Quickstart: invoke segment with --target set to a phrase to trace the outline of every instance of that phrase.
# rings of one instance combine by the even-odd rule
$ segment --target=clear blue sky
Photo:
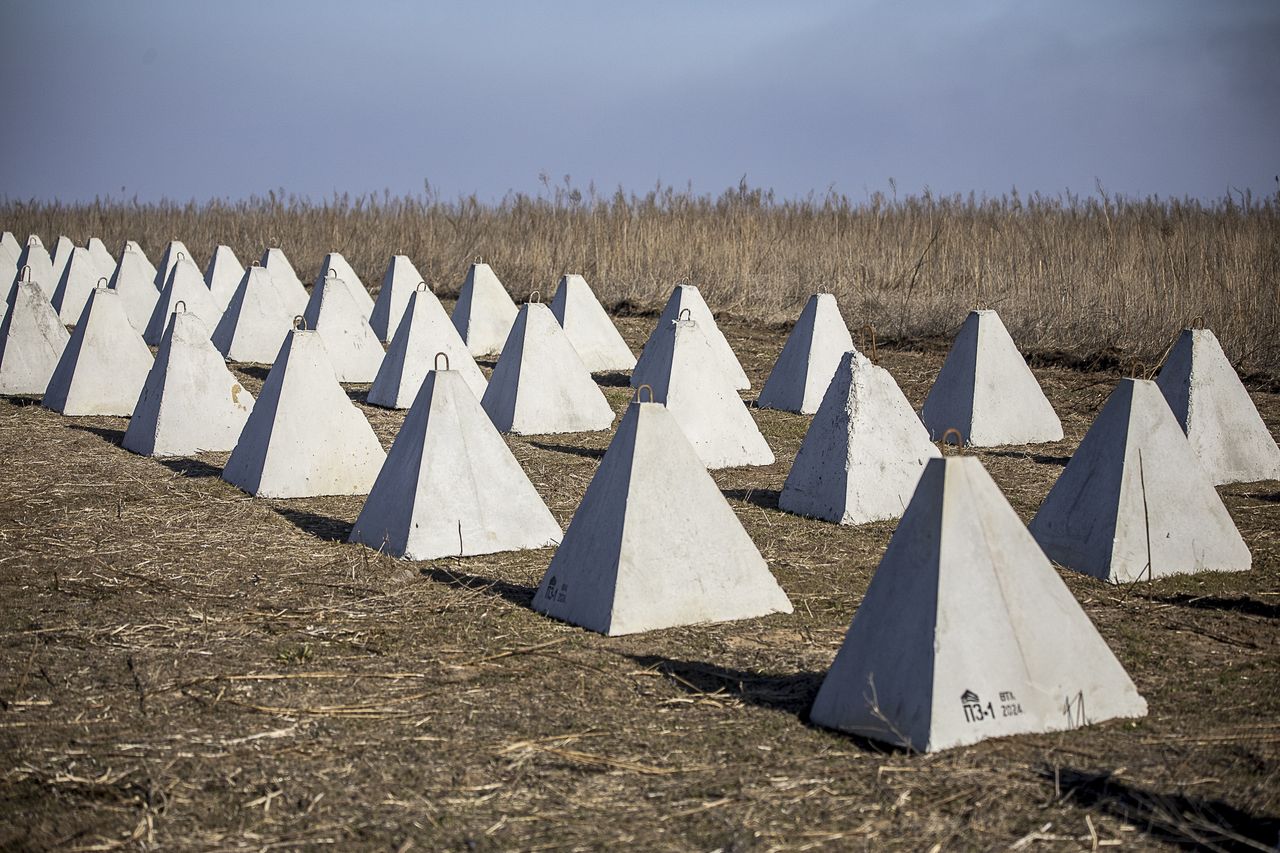
[[[91,199],[98,194],[180,199],[239,198],[277,188],[321,199],[335,191],[415,193],[427,178],[447,197],[474,192],[493,200],[508,190],[537,191],[540,173],[602,188],[646,189],[657,180],[715,193],[743,177],[790,197],[833,187],[858,199],[896,179],[900,192],[1062,191],[1093,192],[1096,180],[1121,193],[1216,197],[1231,187],[1273,194],[1280,169],[1280,3],[1275,0],[987,0],[983,2],[510,2],[325,2],[310,0],[82,2],[1,0],[3,47],[0,51],[0,194],[11,199]]]

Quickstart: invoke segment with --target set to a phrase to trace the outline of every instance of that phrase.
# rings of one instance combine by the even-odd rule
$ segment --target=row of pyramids
[[[891,376],[855,349],[832,296],[812,297],[762,392],[784,394],[821,387],[818,407],[779,502],[787,509],[846,523],[903,517],[811,713],[815,722],[928,751],[997,735],[1068,728],[1105,718],[1145,714],[1145,702],[1044,556],[1116,581],[1177,571],[1249,568],[1249,554],[1181,426],[1224,422],[1259,426],[1267,440],[1247,461],[1280,473],[1280,453],[1209,331],[1184,332],[1156,383],[1125,379],[1114,392],[1027,531],[975,457],[941,457],[929,434],[950,423],[972,442],[998,440],[1002,430],[1041,430],[1039,441],[1062,437],[1058,420],[994,312],[971,313],[926,402],[922,423]],[[241,424],[224,477],[254,494],[285,496],[291,483],[373,483],[350,540],[415,559],[560,544],[534,599],[539,611],[610,635],[790,611],[790,603],[706,470],[712,465],[694,435],[733,432],[727,408],[706,401],[733,400],[772,461],[772,455],[733,387],[747,380],[696,289],[678,287],[632,375],[638,391],[564,536],[497,431],[514,431],[520,397],[532,397],[533,420],[578,407],[576,390],[551,381],[576,352],[548,310],[534,302],[519,309],[501,349],[516,358],[501,358],[485,391],[501,386],[503,406],[484,405],[450,356],[432,363],[388,454],[342,389],[327,354],[330,340],[314,329],[289,330],[256,403],[235,381],[198,315],[184,309],[172,313],[126,431],[126,448],[153,453],[159,424]],[[91,293],[75,332],[105,327],[110,335],[83,335],[65,349],[127,339],[128,319],[115,294],[99,288]],[[39,287],[22,284],[9,317],[40,315]],[[0,347],[23,340],[7,317]],[[937,413],[963,399],[970,418]],[[1069,636],[1078,653],[1064,659],[1055,646]],[[417,290],[409,296],[401,326],[412,319]],[[51,381],[45,403],[57,409],[59,391]],[[1019,417],[1011,427],[998,416],[1011,406]],[[605,403],[600,428],[610,428],[614,414]],[[982,657],[965,651],[981,632]],[[1187,400],[1181,425],[1169,406]],[[984,614],[978,628],[964,625],[971,613]]]

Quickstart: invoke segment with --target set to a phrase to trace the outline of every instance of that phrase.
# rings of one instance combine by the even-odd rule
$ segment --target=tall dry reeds
[[[537,195],[511,194],[497,204],[439,198],[429,187],[419,197],[338,196],[319,203],[275,192],[244,201],[177,204],[110,200],[87,204],[0,202],[0,224],[21,238],[32,232],[49,241],[62,233],[80,244],[95,234],[115,250],[125,238],[138,240],[154,260],[170,238],[181,238],[203,263],[218,243],[230,245],[244,262],[256,258],[267,245],[282,246],[305,280],[314,277],[326,251],[341,251],[371,288],[376,288],[390,254],[407,254],[440,293],[456,292],[469,259],[482,255],[519,299],[535,288],[546,294],[565,271],[585,274],[606,306],[657,310],[675,282],[698,283],[714,309],[769,323],[792,319],[810,292],[836,293],[851,326],[873,323],[883,336],[905,340],[943,334],[957,327],[969,307],[996,307],[1023,350],[1089,357],[1103,352],[1155,362],[1181,326],[1197,316],[1216,331],[1230,356],[1242,370],[1280,376],[1280,196],[1227,198],[1214,202],[1097,196],[1021,197],[1016,191],[998,198],[875,195],[859,203],[837,193],[788,202],[745,184],[714,197],[660,186],[645,194],[597,194],[593,187],[577,189],[567,179]]]

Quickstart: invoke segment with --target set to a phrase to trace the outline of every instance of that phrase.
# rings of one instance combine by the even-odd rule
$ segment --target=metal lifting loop
[[[531,292],[527,301],[531,303],[540,303],[540,291],[536,289]]]
[[[176,259],[179,261],[184,260],[186,256],[183,252],[180,251],[176,253]]]
[[[29,265],[24,265],[19,275],[19,281],[30,283],[31,279],[31,269]]]
[[[477,254],[473,259],[473,264],[478,265],[484,263],[482,256]]]
[[[870,360],[874,363],[878,361],[878,353],[875,326],[869,323],[862,326],[862,341],[864,353],[866,355],[866,345],[869,338],[870,344]]]
[[[642,398],[642,393],[646,388],[649,393],[649,398],[648,402],[654,402],[654,394],[651,384],[645,383],[637,387],[633,398],[633,402],[640,403],[645,402]]]
[[[436,353],[433,366],[436,371],[440,370],[439,364],[442,357],[444,360],[444,370],[446,371],[450,370],[450,363],[448,353],[441,351]]]
[[[35,235],[29,235],[27,246],[40,245],[40,239]]]
[[[99,277],[96,287],[100,289],[105,289],[109,288],[109,281],[107,277]]]
[[[306,330],[306,323],[303,315],[296,315],[293,319],[293,328],[296,330]]]
[[[1195,330],[1204,328],[1204,319],[1203,315],[1197,315],[1191,318],[1188,328]]]
[[[186,303],[182,300],[178,300],[174,305],[174,313],[186,313]]]
[[[944,455],[947,455],[947,448],[952,444],[959,449],[961,455],[963,455],[964,441],[961,431],[955,427],[951,427],[944,432],[941,441],[943,448]],[[952,443],[949,443],[949,439],[953,434],[956,440]]]
[[[325,276],[325,280],[331,279],[336,280],[338,279],[336,269],[333,267],[329,267],[326,272]]]
[[[1135,358],[1131,361],[1129,373],[1132,378],[1141,379],[1145,379],[1147,374],[1147,368],[1144,362]]]
[[[258,260],[254,260],[251,265],[253,267],[258,267],[260,266],[260,262]]]
[[[425,292],[429,289],[425,281],[420,281],[415,288],[419,292]]]
[[[692,321],[691,309],[687,308],[682,308],[679,313],[677,318],[679,322],[685,320]]]

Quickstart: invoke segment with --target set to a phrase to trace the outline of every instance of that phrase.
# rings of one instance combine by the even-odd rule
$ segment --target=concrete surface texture
[[[63,325],[71,325],[78,319],[90,294],[104,275],[99,264],[88,249],[76,247],[72,250],[61,275],[52,294],[51,303]]]
[[[367,323],[373,311],[374,302],[363,282],[343,256],[335,251],[326,255],[313,288],[313,292],[323,280],[330,278],[338,279],[347,290],[353,303]]]
[[[1067,730],[1109,719],[1146,716],[1148,706],[1117,659],[976,457],[952,457],[931,460],[854,616],[845,639],[817,695],[808,718],[816,724],[926,753],[1016,734]]]
[[[394,255],[389,261],[369,321],[370,325],[383,343],[389,343],[393,338],[412,295],[423,281],[423,277],[409,258],[403,255]]]
[[[51,295],[56,287],[58,279],[54,274],[51,260],[38,238],[33,235],[22,249],[16,269],[11,279],[5,286],[5,297],[0,309],[0,321],[5,316],[14,303],[19,281],[36,282],[47,297]]]
[[[68,342],[69,337],[59,318],[38,284],[22,282],[18,286],[13,305],[0,323],[0,395],[43,395]]]
[[[443,369],[428,372],[348,539],[386,553],[415,561],[547,547],[561,541],[562,530],[482,408],[460,371]]]
[[[423,381],[436,364],[437,354],[444,353],[442,364],[448,363],[448,369],[461,375],[478,401],[485,393],[488,383],[440,302],[423,284],[412,293],[395,334],[366,397],[368,403],[389,408],[406,409],[413,404]]]
[[[452,321],[473,356],[478,357],[500,354],[519,310],[489,264],[478,261],[472,263],[465,278],[452,314]]]
[[[136,250],[128,246],[133,245],[131,240],[122,251],[119,262],[109,281],[109,287],[119,293],[130,324],[140,334],[146,330],[161,294],[154,285],[155,270],[140,249]]]
[[[219,308],[225,310],[244,275],[245,269],[229,246],[218,245],[211,256],[204,273],[204,280]]]
[[[91,294],[51,377],[42,402],[42,406],[69,416],[108,415],[127,417],[131,415],[153,362],[152,354],[132,325],[126,312],[124,298],[118,291],[99,287]]]
[[[170,317],[181,302],[187,311],[197,315],[207,330],[215,329],[222,317],[222,312],[196,264],[186,256],[179,256],[171,267],[168,279],[156,302],[143,334],[144,341],[151,346],[158,346],[169,323]]]
[[[158,290],[163,290],[167,283],[173,268],[178,263],[179,259],[185,259],[195,264],[194,257],[182,241],[174,239],[169,242],[163,252],[160,261],[157,265],[155,274],[153,278],[153,286]]]
[[[239,439],[224,468],[222,479],[257,497],[278,498],[368,494],[386,457],[372,427],[339,384],[318,331],[294,330],[289,333],[265,381]]]
[[[888,370],[876,366],[855,350],[845,353],[806,434],[779,497],[779,507],[785,511],[848,525],[898,518],[903,514],[927,462],[941,454]]]
[[[293,325],[293,317],[284,306],[280,289],[276,287],[270,274],[261,265],[247,268],[222,317],[212,333],[211,341],[228,361],[271,365]]]
[[[583,276],[569,273],[561,278],[551,305],[552,312],[590,372],[631,371],[636,366],[636,359]]]
[[[369,325],[365,315],[350,297],[350,290],[342,281],[331,276],[318,283],[304,313],[305,326],[320,333],[331,364],[340,382],[369,383],[375,378],[384,356],[384,349]]]
[[[176,311],[171,317],[123,438],[122,447],[135,453],[147,456],[184,456],[206,451],[224,452],[233,449],[253,407],[253,398],[228,369],[223,357],[210,341],[209,330],[193,311]]]
[[[571,523],[533,598],[536,611],[608,635],[620,635],[690,624],[736,620],[792,611],[792,605],[669,410],[659,403],[631,403],[576,512]]]
[[[736,391],[750,389],[750,382],[727,340],[716,324],[713,314],[696,286],[683,284],[675,287],[638,359],[632,375],[631,387],[636,388],[645,383],[652,384],[648,371],[650,344],[674,322],[683,316],[698,323],[708,341],[713,357],[713,363],[719,365]]]
[[[310,297],[308,292],[296,273],[285,253],[280,248],[273,247],[265,249],[259,264],[266,269],[279,290],[281,299],[287,311],[292,315],[299,315],[305,310]]]
[[[706,467],[713,469],[739,466],[772,464],[774,456],[760,430],[717,359],[699,323],[687,319],[660,325],[645,348],[649,354],[646,384],[650,386],[654,401],[665,404]]]
[[[831,294],[812,294],[785,344],[758,398],[757,406],[804,414],[814,414],[822,402],[828,386],[844,354],[854,349],[852,338],[841,314],[835,297]]]
[[[1213,332],[1207,329],[1188,329],[1183,331],[1169,353],[1156,381],[1210,480],[1217,485],[1280,479],[1280,450]]]
[[[74,243],[64,235],[59,235],[50,254],[53,278],[54,283],[60,280],[71,255],[72,251],[75,247]]]
[[[101,239],[94,237],[90,237],[87,244],[87,249],[93,258],[99,270],[98,275],[110,279],[115,269],[116,261]]]
[[[976,310],[969,313],[925,401],[921,416],[933,440],[940,440],[948,429],[958,429],[967,445],[983,447],[1027,444],[1058,441],[1063,437],[1060,421],[996,312],[992,310]]]
[[[12,281],[13,275],[16,271],[18,259],[23,248],[11,231],[4,231],[0,236],[0,274],[4,274],[3,281]],[[12,269],[4,266],[4,264],[10,265]]]
[[[526,435],[608,430],[615,419],[613,410],[547,306],[540,303],[526,303],[519,311],[482,399],[482,405],[499,431]]]
[[[1154,382],[1123,378],[1107,400],[1077,450],[1033,518],[1029,528],[1048,556],[1064,566],[1111,582],[1122,583],[1180,573],[1248,570],[1252,558],[1232,519]]]

